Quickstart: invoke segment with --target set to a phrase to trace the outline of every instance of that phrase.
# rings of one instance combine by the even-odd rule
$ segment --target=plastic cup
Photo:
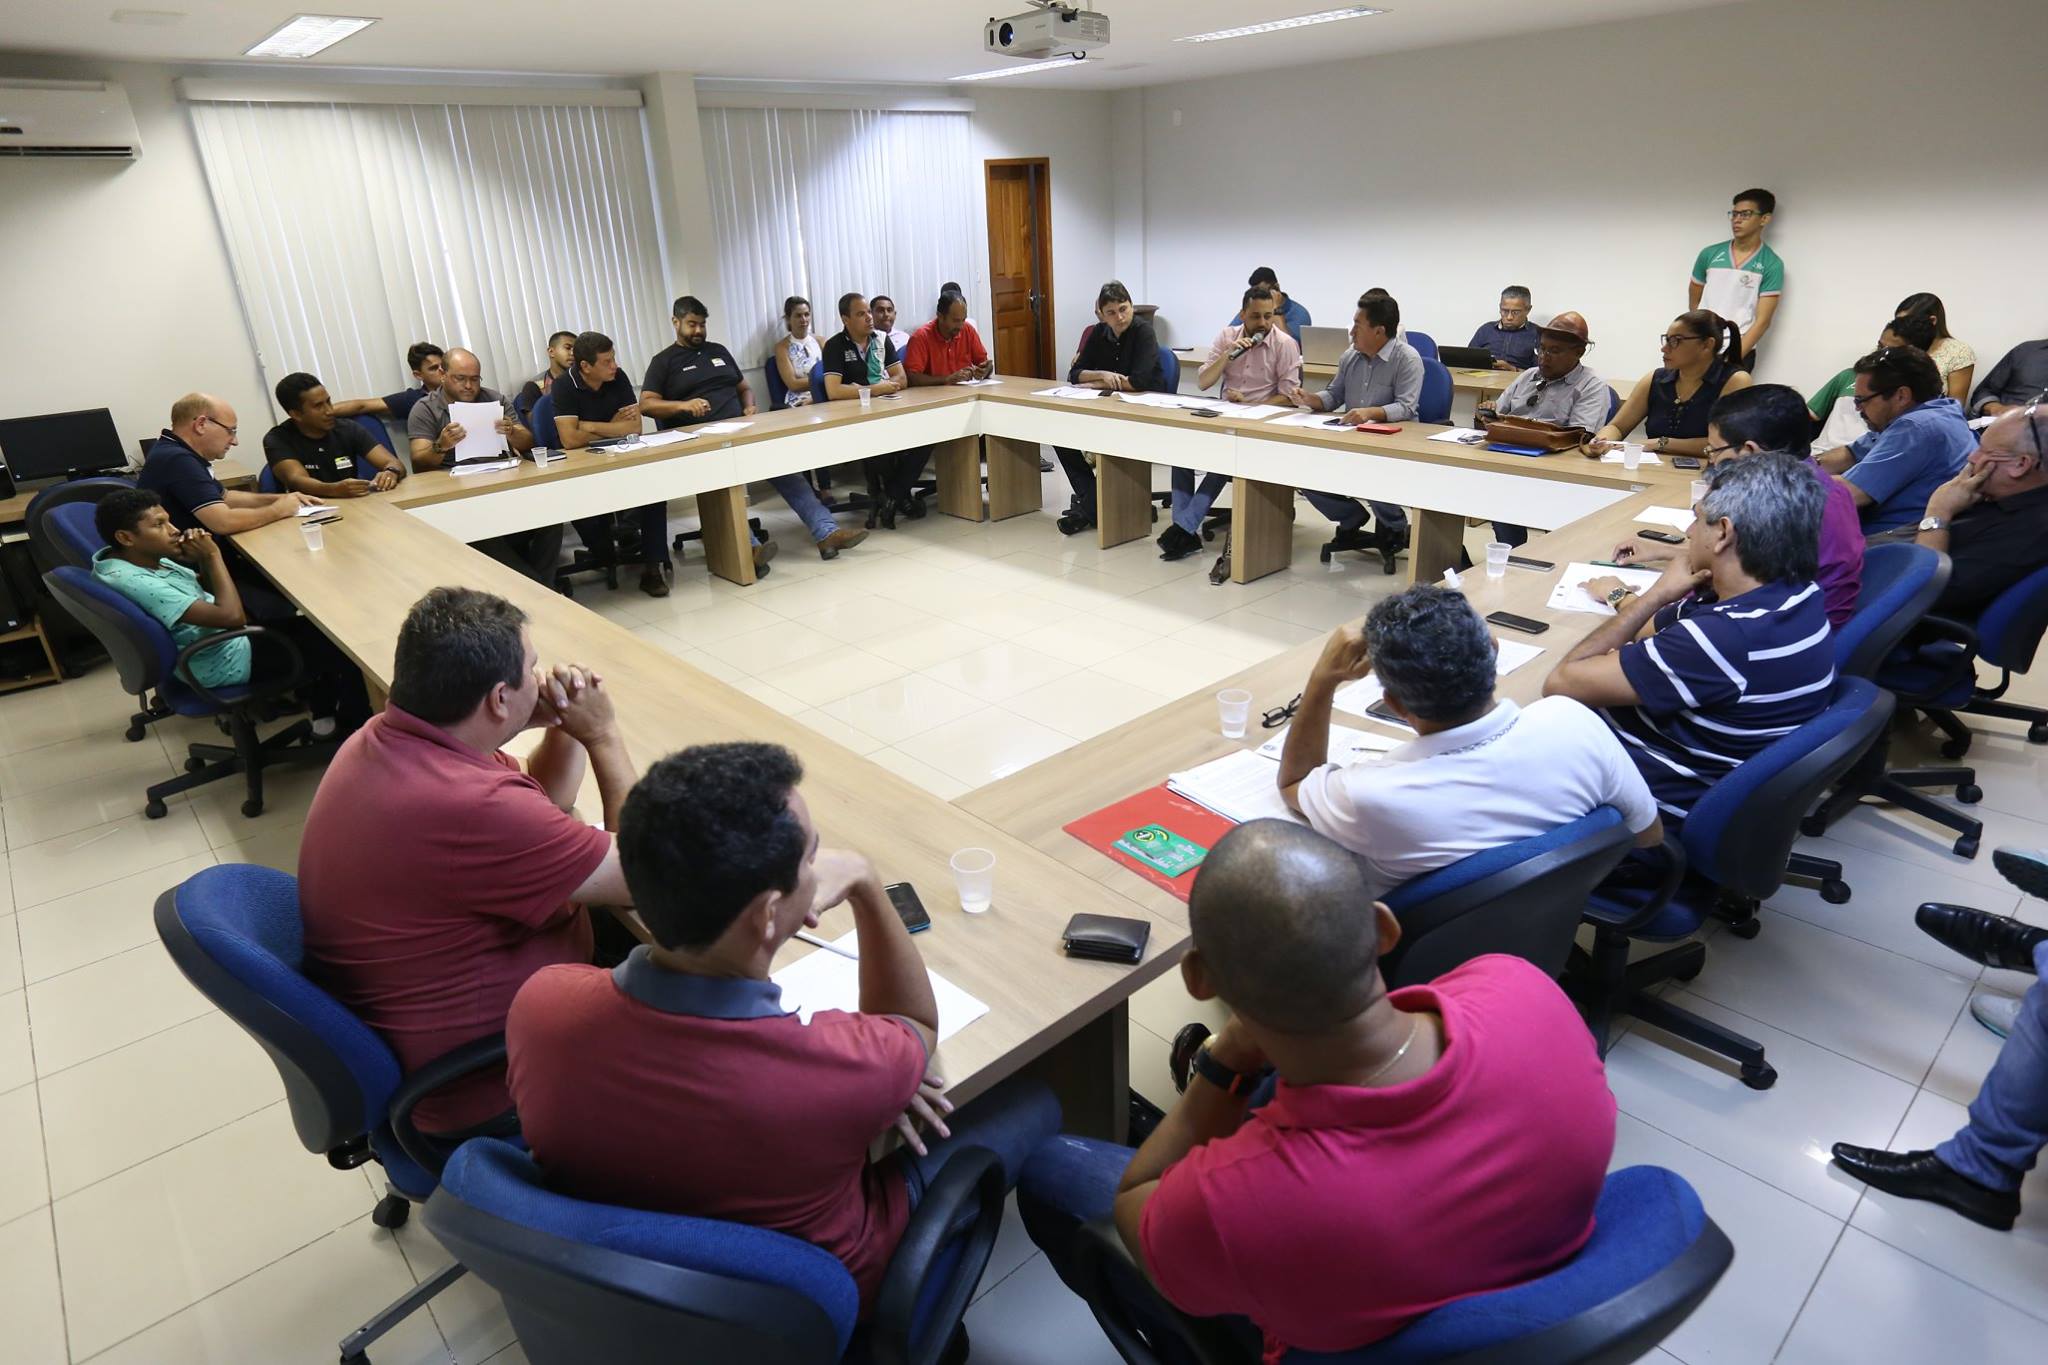
[[[324,541],[324,533],[321,525],[309,519],[301,518],[299,525],[309,551],[319,551],[323,549]]]
[[[1634,471],[1639,468],[1642,454],[1641,448],[1633,443],[1623,445],[1621,452],[1623,468],[1628,471]]]
[[[870,387],[861,385],[858,389],[859,404],[862,409],[867,409],[871,407],[872,399],[872,392]]]
[[[1704,498],[1708,491],[1708,482],[1704,479],[1696,479],[1691,482],[1690,489],[1690,501],[1693,506],[1697,506]]]
[[[1507,562],[1512,546],[1501,542],[1491,542],[1486,547],[1486,574],[1489,579],[1499,579],[1505,576],[1507,568]]]
[[[992,851],[980,848],[964,848],[951,856],[950,866],[954,876],[962,910],[970,914],[982,914],[991,908],[993,895],[993,878],[996,859]]]
[[[1223,689],[1216,694],[1221,732],[1224,737],[1233,739],[1242,738],[1246,732],[1252,695],[1247,689]]]

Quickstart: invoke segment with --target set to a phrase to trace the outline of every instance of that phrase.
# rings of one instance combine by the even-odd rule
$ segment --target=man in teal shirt
[[[225,565],[219,543],[205,529],[177,530],[158,496],[146,490],[117,490],[97,503],[94,523],[106,545],[93,556],[93,577],[131,600],[167,629],[180,651],[211,636],[228,634],[249,625],[234,580]],[[369,717],[368,701],[360,672],[334,644],[300,617],[285,625],[266,628],[265,632],[288,636],[305,662],[309,708],[314,712],[316,735],[351,731]],[[190,681],[209,690],[289,677],[294,661],[289,650],[268,648],[257,658],[250,635],[234,634],[192,654],[183,668]]]
[[[1770,327],[1782,295],[1785,265],[1775,251],[1762,239],[1775,210],[1775,196],[1766,189],[1747,189],[1736,195],[1728,217],[1733,238],[1702,249],[1696,258],[1689,284],[1689,309],[1705,308],[1736,323],[1743,337],[1740,369],[1754,370],[1756,348]]]

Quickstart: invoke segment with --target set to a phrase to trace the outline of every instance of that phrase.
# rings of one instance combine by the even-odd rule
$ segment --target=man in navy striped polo
[[[1684,550],[1640,596],[1613,578],[1593,579],[1585,590],[1617,613],[1566,654],[1545,682],[1545,694],[1569,696],[1600,710],[1642,772],[1669,830],[1717,779],[1824,709],[1834,690],[1833,647],[1823,594],[1815,580],[1825,493],[1802,461],[1776,452],[1713,465]]]

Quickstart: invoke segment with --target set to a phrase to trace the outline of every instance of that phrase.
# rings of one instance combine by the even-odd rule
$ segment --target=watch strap
[[[1256,1078],[1253,1074],[1233,1070],[1215,1058],[1206,1044],[1195,1052],[1192,1062],[1192,1070],[1205,1081],[1231,1095],[1240,1096],[1248,1094],[1255,1084]]]

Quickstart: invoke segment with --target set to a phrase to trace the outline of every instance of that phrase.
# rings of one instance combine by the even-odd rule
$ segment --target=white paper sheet
[[[1369,676],[1341,686],[1334,695],[1333,704],[1347,713],[1364,716],[1370,707],[1381,700],[1384,692],[1377,677]],[[1504,676],[1544,653],[1542,646],[1496,637],[1496,677]],[[1373,721],[1412,733],[1411,729],[1399,722],[1374,716]],[[1333,726],[1333,743],[1337,729]]]
[[[504,407],[498,402],[451,402],[448,406],[450,424],[463,427],[465,434],[452,453],[452,464],[458,465],[466,461],[491,459],[505,453],[508,448],[505,435],[497,430],[496,423],[504,417]]]
[[[701,431],[676,429],[640,435],[606,448],[609,453],[627,452],[676,444],[695,438]]]
[[[1001,379],[993,377],[963,381],[961,386],[972,387],[995,385],[1002,383]]]
[[[750,427],[753,423],[749,421],[722,421],[708,424],[696,429],[696,434],[703,436],[712,436],[728,434]]]
[[[1326,762],[1339,765],[1348,765],[1370,756],[1390,750],[1402,741],[1396,737],[1378,734],[1336,724],[1330,724]],[[1281,758],[1285,742],[1291,729],[1290,725],[1283,728],[1256,751],[1263,757],[1276,761]]]
[[[296,515],[301,518],[333,513],[337,510],[330,504],[301,505],[296,511]]]
[[[1034,392],[1034,396],[1040,396],[1073,399],[1095,399],[1103,396],[1104,391],[1075,386],[1062,385]]]
[[[1617,613],[1603,601],[1591,597],[1584,590],[1583,584],[1594,578],[1611,576],[1619,579],[1640,593],[1655,583],[1661,575],[1661,570],[1649,569],[1617,568],[1575,561],[1566,567],[1547,604],[1553,609],[1612,617]]]
[[[1429,435],[1426,440],[1465,445],[1485,445],[1487,437],[1483,429],[1454,427],[1443,431]]]
[[[1341,421],[1341,415],[1335,415],[1319,412],[1298,412],[1293,415],[1277,419],[1272,424],[1276,426],[1301,427],[1314,427],[1335,429],[1345,429],[1347,425]]]
[[[1646,451],[1639,451],[1639,466],[1658,465],[1663,463],[1662,457],[1652,452]],[[1616,449],[1604,452],[1601,458],[1603,463],[1625,464],[1622,450]]]
[[[1237,823],[1261,818],[1274,818],[1300,822],[1300,818],[1283,800],[1278,791],[1275,765],[1250,749],[1241,749],[1182,773],[1171,774],[1167,784],[1169,789]]]
[[[1636,521],[1669,527],[1680,532],[1688,531],[1695,518],[1692,510],[1685,508],[1654,506],[1642,510],[1636,516]]]
[[[821,1010],[857,1011],[859,1006],[859,961],[814,947],[807,956],[772,973],[771,978],[781,989],[783,1007],[794,1010],[807,1026],[813,1014]],[[942,1043],[988,1012],[990,1007],[945,978],[927,969],[938,1007],[939,1039]],[[851,931],[830,942],[850,952],[857,951],[857,932]]]
[[[503,460],[482,460],[451,466],[448,471],[451,476],[460,477],[493,472],[500,472],[517,468],[518,462],[516,458]]]
[[[1224,404],[1223,407],[1227,415],[1243,420],[1262,421],[1282,413],[1294,411],[1291,407],[1271,404]]]

